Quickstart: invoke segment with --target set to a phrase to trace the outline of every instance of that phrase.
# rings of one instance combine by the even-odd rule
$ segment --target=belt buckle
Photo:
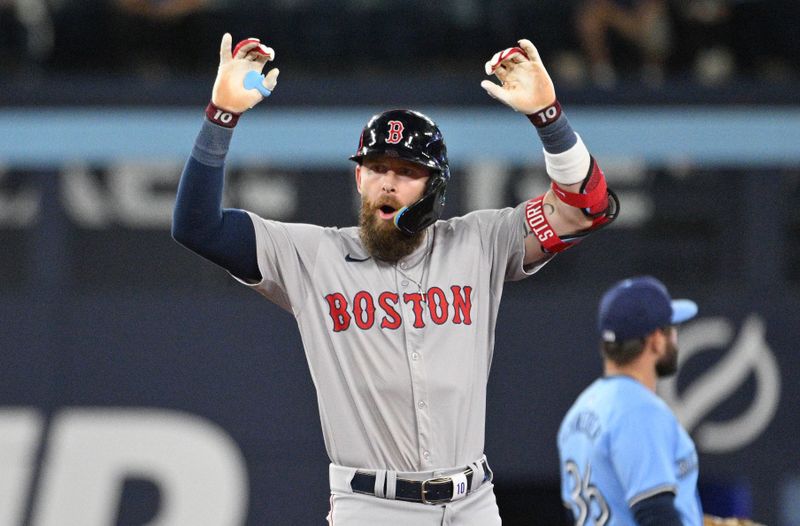
[[[427,489],[426,488],[427,485],[433,483],[444,483],[452,479],[449,477],[440,477],[442,478],[429,479],[422,481],[421,486],[421,502],[425,504],[437,504],[449,502],[453,499],[451,498],[434,499],[428,500],[426,496]]]

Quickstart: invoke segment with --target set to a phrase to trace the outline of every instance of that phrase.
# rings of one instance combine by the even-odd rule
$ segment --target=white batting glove
[[[274,50],[260,43],[258,39],[253,38],[240,42],[232,53],[231,48],[232,38],[229,33],[225,33],[222,38],[220,50],[220,61],[217,76],[213,87],[211,100],[214,105],[230,112],[241,113],[251,108],[257,104],[276,87],[279,70],[275,68],[271,69],[264,77],[261,73],[267,62],[274,59],[275,55]]]
[[[495,75],[501,84],[497,84],[488,80],[481,81],[481,85],[490,96],[502,102],[517,111],[527,115],[531,114],[554,103],[556,99],[554,85],[544,66],[537,50],[533,44],[527,39],[520,39],[518,47],[509,48],[495,54],[485,65],[486,75]]]

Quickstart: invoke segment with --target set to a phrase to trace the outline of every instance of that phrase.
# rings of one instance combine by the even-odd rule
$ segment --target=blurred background
[[[237,41],[254,35],[275,49],[281,76],[274,95],[245,116],[236,130],[228,165],[225,203],[280,220],[333,225],[355,224],[357,204],[348,156],[355,150],[361,127],[372,114],[394,107],[419,108],[439,123],[447,139],[453,171],[446,210],[448,217],[481,208],[510,206],[544,191],[547,182],[539,141],[527,120],[490,99],[480,87],[485,60],[524,37],[537,45],[568,115],[621,197],[622,209],[618,222],[558,258],[533,278],[506,286],[489,389],[486,448],[505,525],[562,525],[555,437],[560,418],[580,391],[601,372],[595,324],[596,302],[607,285],[634,274],[654,274],[678,297],[690,297],[700,304],[700,315],[680,333],[682,371],[659,389],[698,444],[703,504],[711,514],[750,516],[772,526],[800,526],[800,457],[794,439],[799,436],[800,240],[800,4],[794,0],[407,0],[157,0],[0,0],[0,525],[267,525],[324,524],[328,506],[327,464],[314,392],[293,318],[170,240],[169,230],[177,180],[200,125],[216,72],[219,41],[225,30]]]

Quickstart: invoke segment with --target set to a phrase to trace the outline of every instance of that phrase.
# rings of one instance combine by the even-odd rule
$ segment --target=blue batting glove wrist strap
[[[251,71],[246,74],[243,83],[245,89],[255,89],[259,91],[265,98],[271,96],[271,91],[264,86],[263,83],[265,76],[255,71]]]

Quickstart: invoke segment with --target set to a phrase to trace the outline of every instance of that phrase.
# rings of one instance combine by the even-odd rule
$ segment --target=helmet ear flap
[[[407,235],[412,235],[426,228],[437,221],[441,215],[445,201],[445,193],[447,182],[440,174],[431,175],[426,193],[418,201],[407,207],[402,208],[395,216],[394,222],[396,227]]]

